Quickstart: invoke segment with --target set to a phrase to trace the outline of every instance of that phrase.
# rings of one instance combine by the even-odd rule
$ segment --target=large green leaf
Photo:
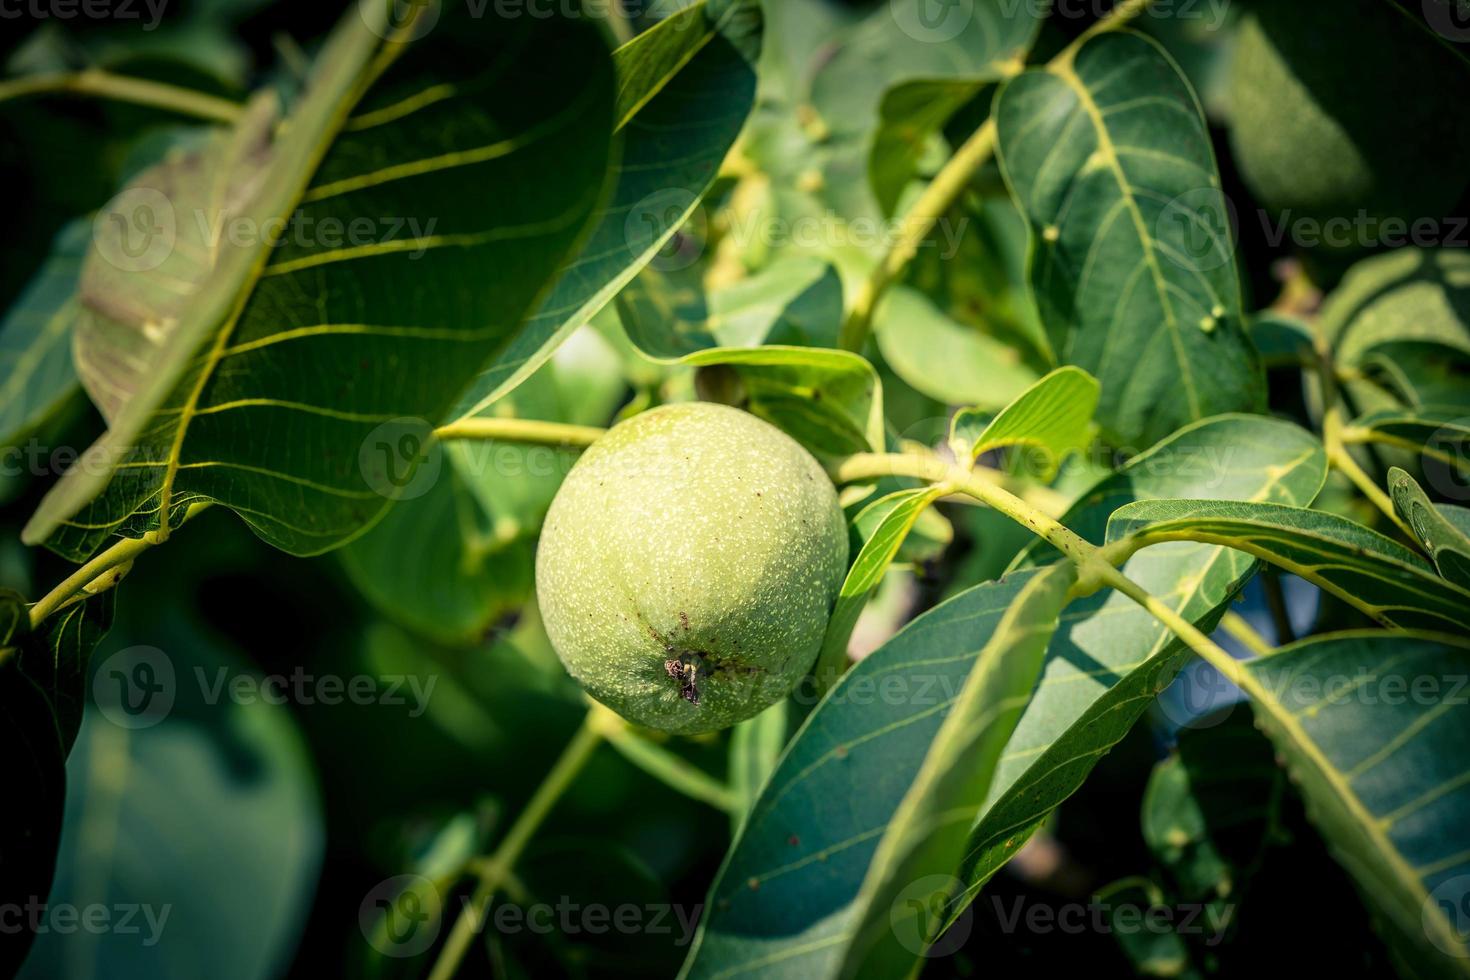
[[[1259,409],[1264,403],[1264,382],[1257,356],[1245,332],[1233,237],[1208,134],[1193,92],[1157,44],[1136,34],[1106,34],[1086,42],[1073,59],[1026,72],[1007,84],[997,101],[998,152],[1010,190],[1032,226],[1031,283],[1059,360],[1085,368],[1102,382],[1099,420],[1108,439],[1129,447],[1149,444],[1191,421],[1219,413]]]
[[[1045,482],[1054,478],[1061,462],[1069,453],[1085,448],[1093,436],[1093,414],[1098,402],[1099,388],[1097,380],[1076,367],[1064,367],[1049,373],[994,416],[976,409],[964,409],[956,413],[951,422],[950,442],[956,453],[973,461],[986,452],[1005,447],[1023,446],[1036,450],[1042,459],[1032,474]]]
[[[1465,850],[1464,828],[1470,820],[1470,784],[1459,748],[1470,740],[1470,712],[1464,709],[1465,680],[1470,671],[1470,643],[1439,636],[1364,631],[1313,638],[1247,664],[1245,686],[1260,722],[1284,759],[1313,819],[1337,858],[1357,881],[1367,902],[1376,909],[1390,944],[1404,962],[1405,976],[1470,976],[1470,853]]]
[[[1101,756],[1125,735],[1190,655],[1172,634],[1132,601],[1108,590],[1072,604],[1049,651],[1041,685],[1002,758],[995,785],[974,829],[962,876],[968,886],[950,910],[953,918],[1062,802],[1081,785]],[[1327,477],[1325,453],[1315,438],[1292,424],[1262,417],[1226,416],[1191,425],[1125,465],[1074,504],[1062,521],[1095,544],[1103,544],[1108,517],[1119,507],[1137,500],[1165,498],[1204,491],[1229,499],[1305,505],[1313,500]],[[1177,542],[1134,555],[1123,567],[1126,574],[1203,629],[1211,627],[1256,568],[1253,560],[1238,551]],[[1053,549],[1040,546],[1021,560],[1049,560]]]
[[[1442,505],[1432,502],[1412,476],[1397,467],[1389,470],[1388,487],[1396,509],[1445,579],[1470,591],[1470,509],[1451,505]]]
[[[1366,377],[1379,383],[1405,405],[1418,407],[1451,406],[1470,408],[1470,350],[1433,340],[1387,340],[1373,345],[1360,353],[1356,364]]]
[[[839,972],[844,976],[892,977],[911,973],[918,956],[938,935],[940,905],[915,894],[914,884],[933,874],[947,880],[963,852],[968,829],[991,784],[1001,754],[1033,692],[1048,645],[1077,580],[1077,568],[1064,561],[1033,576],[1012,601],[980,653],[879,844],[854,905],[861,916]],[[945,889],[933,888],[931,899],[948,898]]]
[[[452,5],[423,37],[404,46],[383,42],[385,7],[369,4],[348,14],[321,54],[307,92],[274,143],[243,154],[260,173],[229,216],[247,233],[222,235],[195,292],[174,318],[158,322],[117,294],[102,313],[142,334],[156,328],[168,332],[168,343],[151,353],[145,381],[120,409],[94,452],[106,464],[74,468],[50,493],[24,533],[76,560],[91,554],[113,533],[132,536],[177,525],[189,503],[208,499],[235,509],[264,540],[296,554],[317,553],[341,544],[371,525],[395,494],[400,473],[385,471],[376,454],[383,446],[405,448],[410,474],[427,434],[490,355],[503,348],[574,244],[601,194],[613,120],[611,65],[595,25],[578,19],[473,17]],[[120,197],[125,223],[158,215],[128,203],[152,188],[142,179]],[[193,211],[201,202],[182,199],[171,206],[180,225],[220,215]],[[136,295],[146,295],[147,269],[140,269]]]
[[[1453,630],[1463,628],[1466,609],[1470,609],[1470,592],[1443,580],[1422,556],[1380,534],[1336,514],[1273,503],[1208,500],[1153,500],[1132,504],[1116,511],[1108,524],[1109,540],[1129,539],[1138,549],[1161,542],[1195,541],[1228,547],[1249,553],[1313,583],[1386,625]]]
[[[1041,576],[1029,573],[971,589],[920,617],[848,672],[804,723],[762,793],[712,887],[705,917],[682,974],[689,978],[751,974],[773,977],[835,976],[865,909],[856,901],[881,841],[911,788],[979,654],[1027,583]],[[855,772],[862,774],[862,792],[851,793]],[[910,897],[927,900],[928,891]]]
[[[324,845],[320,808],[305,746],[287,707],[258,698],[247,704],[214,693],[250,676],[248,667],[216,648],[209,635],[179,627],[177,609],[170,625],[148,633],[168,648],[128,647],[102,661],[94,690],[118,677],[128,678],[130,700],[142,693],[136,682],[145,676],[154,687],[144,712],[132,716],[111,699],[89,711],[67,769],[66,817],[50,901],[52,907],[135,909],[126,929],[49,931],[38,937],[21,977],[136,978],[211,975],[226,980],[265,980],[285,971],[309,911]]]
[[[556,284],[515,339],[474,382],[454,410],[456,418],[477,414],[530,375],[574,329],[588,321],[666,247],[681,225],[695,213],[746,120],[755,99],[755,63],[760,51],[762,24],[758,0],[703,0],[669,17],[613,53],[618,80],[617,126],[622,138],[621,158],[614,171],[615,186],[581,252],[563,269]]]
[[[0,411],[0,444],[12,445],[54,413],[78,388],[70,350],[77,309],[76,290],[82,262],[90,236],[90,223],[76,222],[61,230],[44,265],[0,323]]]

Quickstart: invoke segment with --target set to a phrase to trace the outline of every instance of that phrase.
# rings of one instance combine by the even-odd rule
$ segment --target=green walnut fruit
[[[550,638],[569,672],[595,698],[641,726],[688,734],[719,730],[754,715],[790,692],[812,665],[845,572],[848,549],[846,526],[833,485],[819,465],[799,444],[769,424],[733,407],[697,403],[664,406],[623,421],[590,447],[569,474],[550,508],[539,543],[536,573],[539,605]]]
[[[1232,153],[1249,188],[1267,210],[1270,228],[1308,218],[1313,226],[1294,229],[1295,244],[1343,249],[1403,244],[1417,219],[1440,221],[1452,212],[1470,177],[1470,127],[1464,126],[1461,109],[1470,90],[1470,69],[1392,5],[1381,0],[1260,0],[1240,24],[1231,73]]]

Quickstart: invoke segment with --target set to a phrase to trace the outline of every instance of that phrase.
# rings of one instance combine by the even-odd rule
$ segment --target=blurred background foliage
[[[159,725],[131,730],[91,712],[68,765],[69,800],[54,902],[136,901],[173,908],[161,942],[148,948],[129,936],[40,936],[24,976],[414,976],[422,962],[381,956],[366,939],[362,908],[378,886],[400,874],[449,874],[484,848],[526,801],[581,720],[583,703],[540,628],[531,591],[535,533],[571,457],[547,449],[486,443],[443,449],[446,477],[338,554],[298,561],[266,547],[228,513],[207,513],[123,583],[117,624],[92,660],[96,670],[142,645],[164,650],[180,679],[176,707]],[[1342,871],[1327,856],[1243,707],[1200,703],[1176,687],[1056,814],[1049,828],[974,904],[967,942],[926,976],[1086,971],[1090,975],[1232,976],[1302,967],[1331,976],[1384,976],[1384,961]],[[886,3],[769,1],[759,105],[737,154],[680,244],[700,257],[676,282],[694,288],[689,323],[754,336],[822,343],[821,288],[832,267],[840,285],[862,278],[876,250],[849,243],[812,251],[770,273],[787,248],[730,233],[750,216],[892,216],[987,114],[995,79],[956,68],[960,81],[930,82],[872,22]],[[1045,341],[1024,284],[1025,229],[991,164],[958,206],[969,221],[952,260],[923,253],[875,328],[888,419],[896,438],[940,439],[949,403],[1001,406],[1046,370]],[[726,815],[673,792],[611,751],[601,751],[558,807],[517,871],[519,892],[534,901],[699,907],[732,836]],[[5,21],[0,47],[7,75],[98,66],[237,99],[259,84],[293,87],[340,5],[262,0],[170,1],[157,31],[81,20]],[[0,308],[9,308],[36,277],[68,223],[87,216],[176,136],[184,120],[165,112],[99,101],[46,97],[0,103],[0,177],[11,192],[0,250]],[[718,375],[640,357],[618,319],[636,336],[637,300],[658,266],[494,410],[498,413],[592,425],[720,383]],[[1028,536],[995,512],[963,507],[921,528],[858,626],[853,650],[871,649],[918,611],[1005,570]],[[666,935],[487,933],[467,963],[467,975],[608,977],[673,975],[684,954],[678,924]],[[1096,892],[1166,897],[1229,908],[1227,944],[1200,937],[1138,946],[1095,931],[1008,932],[1012,909],[1085,902]],[[1239,4],[1226,4],[1224,25],[1159,16],[1139,23],[1168,49],[1201,94],[1230,199],[1251,202],[1230,154],[1229,52]],[[207,703],[196,681],[226,675],[401,678],[406,704]],[[18,530],[56,474],[8,472],[0,481],[0,585],[31,594],[64,574],[61,560],[18,546]],[[1302,261],[1251,220],[1238,228],[1251,309],[1272,303]],[[103,424],[79,392],[30,435],[41,449],[88,446]],[[668,746],[720,779],[729,774],[726,738],[672,740]],[[1344,619],[1342,609],[1295,585],[1285,591],[1301,626]],[[1047,19],[1029,60],[1043,60],[1091,22],[1075,16]],[[1362,306],[1422,272],[1363,265]],[[1348,296],[1325,313],[1345,331],[1373,327]],[[1239,610],[1270,636],[1267,597],[1256,583]],[[1073,460],[1057,488],[1079,490],[1098,475],[1096,464]],[[1300,404],[1293,373],[1274,374],[1273,405]],[[1343,262],[1328,256],[1307,291],[1335,286]],[[1211,690],[1193,667],[1179,683]],[[1463,311],[1463,283],[1442,293]],[[420,715],[410,690],[432,690]]]

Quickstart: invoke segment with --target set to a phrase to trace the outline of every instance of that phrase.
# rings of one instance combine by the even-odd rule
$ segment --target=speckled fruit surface
[[[832,484],[815,459],[782,431],[740,410],[696,402],[659,407],[617,425],[587,451],[571,471],[550,508],[540,540],[536,568],[538,600],[549,636],[568,670],[593,697],[640,725],[686,734],[720,730],[753,715],[786,695],[809,669],[819,649],[833,602],[844,578],[848,549],[845,522]]]

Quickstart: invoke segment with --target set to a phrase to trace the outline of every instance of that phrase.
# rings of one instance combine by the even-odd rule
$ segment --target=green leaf
[[[240,661],[214,648],[208,635],[178,626],[176,609],[172,624],[148,632],[167,648],[131,647],[113,654],[101,663],[98,684],[117,675],[137,679],[144,663],[160,672],[147,675],[156,686],[144,713],[129,716],[114,702],[89,711],[68,766],[66,816],[50,903],[55,907],[138,908],[132,932],[116,929],[66,934],[54,929],[38,937],[21,977],[37,978],[72,975],[144,978],[209,974],[224,980],[255,980],[285,972],[309,911],[320,866],[324,836],[319,802],[305,746],[286,707],[265,702],[235,703],[228,686],[250,673]],[[212,700],[211,690],[226,691],[222,700]]]
[[[1002,759],[992,794],[975,826],[961,876],[968,887],[950,907],[951,921],[1058,806],[1080,786],[1101,756],[1122,739],[1190,655],[1169,630],[1126,597],[1107,590],[1073,603],[1049,651],[1041,684]],[[1129,462],[1076,502],[1061,520],[1094,544],[1103,544],[1107,519],[1118,508],[1133,501],[1209,492],[1222,497],[1303,505],[1312,502],[1327,478],[1326,454],[1314,437],[1290,423],[1262,417],[1224,416],[1191,425]],[[1210,629],[1257,567],[1248,556],[1223,548],[1174,543],[1134,555],[1123,567],[1126,574],[1202,629]],[[1041,545],[1022,555],[1021,563],[1053,560],[1055,551]]]
[[[601,193],[613,119],[611,67],[596,27],[583,19],[470,17],[452,6],[426,35],[401,51],[364,90],[383,45],[385,8],[370,4],[347,15],[317,61],[311,85],[271,147],[242,154],[253,162],[269,157],[243,201],[228,216],[246,235],[223,234],[203,278],[149,364],[145,380],[91,452],[104,464],[73,468],[46,498],[23,535],[79,561],[115,533],[131,536],[177,525],[189,503],[208,499],[234,509],[264,540],[295,554],[319,553],[349,541],[380,517],[403,477],[375,454],[382,448],[399,448],[411,477],[427,435],[488,356],[505,346],[579,236]],[[118,294],[101,313],[146,334],[151,312]],[[171,205],[178,226],[221,216],[184,199]],[[546,62],[546,49],[583,68],[570,74]],[[158,216],[135,206],[112,216],[127,221]],[[326,235],[323,222],[346,235],[367,237],[365,243]],[[352,219],[385,216],[366,232]],[[284,216],[291,220],[277,243],[272,231]],[[462,289],[468,275],[481,287]]]
[[[1470,509],[1433,503],[1412,476],[1396,467],[1389,470],[1388,487],[1396,510],[1434,562],[1441,576],[1463,589],[1470,590]]]
[[[570,334],[612,300],[647,264],[665,251],[678,229],[696,212],[753,107],[762,26],[758,0],[702,0],[666,18],[613,53],[619,87],[616,120],[622,139],[622,156],[613,170],[614,188],[581,252],[563,269],[554,288],[512,342],[474,382],[454,410],[455,419],[476,415],[532,374]]]
[[[1462,754],[1448,749],[1470,741],[1470,713],[1463,709],[1465,680],[1470,673],[1470,646],[1462,639],[1417,634],[1358,632],[1309,639],[1246,665],[1244,687],[1254,703],[1257,718],[1283,758],[1312,818],[1338,860],[1354,876],[1367,902],[1377,910],[1391,947],[1401,956],[1406,975],[1463,976],[1470,974],[1469,924],[1470,854],[1463,849],[1470,795]]]
[[[865,915],[869,898],[857,899],[880,847],[931,752],[956,737],[953,727],[940,743],[946,713],[967,693],[971,704],[979,692],[966,681],[972,675],[982,690],[991,671],[972,671],[982,649],[989,649],[992,670],[1001,647],[988,648],[1006,614],[1029,584],[1046,580],[1041,573],[1026,573],[1001,583],[988,583],[966,592],[919,617],[847,673],[805,721],[761,795],[711,889],[706,914],[682,975],[688,979],[758,971],[765,977],[835,976]],[[861,794],[850,792],[855,772],[864,774]],[[923,935],[911,953],[916,957],[929,937]],[[930,897],[927,890],[907,897],[922,901]]]
[[[1108,523],[1109,542],[1127,539],[1138,548],[1169,541],[1197,541],[1241,550],[1312,582],[1385,625],[1455,630],[1463,628],[1466,608],[1470,608],[1470,592],[1442,580],[1422,557],[1390,539],[1339,515],[1281,504],[1210,500],[1156,500],[1137,503],[1118,509]]]
[[[44,265],[0,323],[0,427],[0,444],[14,445],[48,418],[77,391],[77,380],[71,350],[73,328],[78,308],[76,294],[82,259],[90,239],[91,223],[78,221],[66,227],[60,232]]]
[[[951,422],[950,443],[958,456],[974,461],[985,453],[1002,447],[1025,446],[1037,450],[1042,456],[1041,466],[1027,469],[1044,482],[1053,479],[1062,461],[1068,454],[1085,448],[1091,441],[1094,429],[1092,420],[1100,394],[1098,382],[1084,371],[1073,367],[1063,367],[1050,372],[992,418],[978,409],[964,409],[956,413]]]
[[[1013,197],[1028,217],[1032,231],[1031,284],[1060,361],[1084,368],[1102,383],[1099,420],[1108,439],[1121,445],[1149,444],[1191,421],[1223,412],[1255,410],[1264,407],[1264,382],[1257,356],[1245,332],[1234,244],[1208,133],[1191,89],[1155,43],[1135,34],[1104,34],[1085,43],[1072,61],[1029,71],[1006,84],[997,102],[998,154]]]
[[[926,944],[937,938],[934,905],[915,900],[914,884],[932,875],[948,880],[964,849],[969,828],[992,783],[1000,757],[1036,685],[1046,651],[1077,578],[1076,565],[1066,562],[1047,568],[1029,580],[1012,601],[979,654],[910,786],[882,837],[854,903],[862,918],[843,958],[840,975],[892,977],[909,973]],[[947,889],[933,888],[936,897],[947,897]]]
[[[899,377],[916,390],[945,403],[1000,407],[1021,394],[1037,378],[1037,373],[1025,363],[1015,347],[944,314],[922,293],[907,286],[894,287],[880,305],[874,323],[875,338],[885,362]]]
[[[1427,343],[1454,348],[1461,360],[1470,355],[1470,255],[1460,248],[1425,249],[1404,247],[1364,259],[1353,266],[1323,302],[1318,326],[1332,344],[1335,361],[1341,366],[1370,370],[1381,366],[1383,356],[1391,356],[1403,364],[1399,372],[1410,387],[1440,386],[1432,377],[1426,378],[1418,366],[1423,357],[1400,346],[1383,351],[1384,344]],[[1400,401],[1369,382],[1349,381],[1344,385],[1361,412],[1393,407]],[[1456,400],[1463,399],[1463,387]]]
[[[946,492],[942,486],[895,491],[867,505],[853,520],[854,530],[862,540],[836,600],[813,671],[820,690],[825,690],[846,667],[848,645],[863,608],[880,583],[914,525],[929,506]]]
[[[1454,406],[1470,409],[1470,350],[1431,340],[1403,340],[1377,343],[1363,351],[1358,359],[1358,366],[1365,374],[1393,393],[1403,404],[1417,407]]]

